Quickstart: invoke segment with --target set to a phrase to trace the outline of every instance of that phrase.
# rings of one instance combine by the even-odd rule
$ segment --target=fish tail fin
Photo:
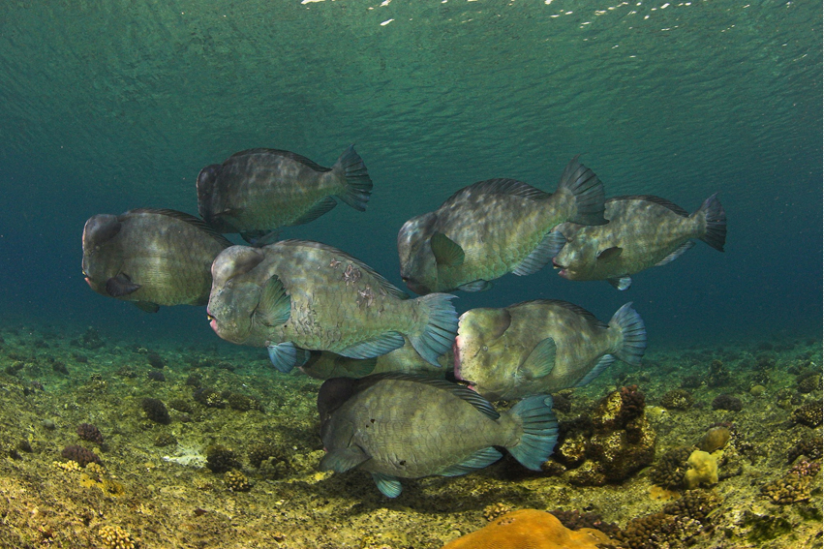
[[[353,208],[359,211],[365,211],[371,195],[373,184],[366,167],[362,159],[354,150],[354,145],[351,145],[341,156],[334,165],[332,169],[343,177],[346,187],[345,191],[336,196]]]
[[[554,449],[558,436],[558,423],[552,408],[552,398],[548,395],[537,395],[520,400],[508,413],[512,416],[517,417],[522,426],[523,431],[517,445],[508,449],[511,455],[525,467],[531,470],[540,471],[542,464],[548,460]]]
[[[724,209],[717,197],[717,192],[704,201],[701,207],[696,213],[698,215],[703,214],[706,222],[706,229],[704,235],[699,238],[716,250],[723,252],[726,239],[727,225],[726,214]]]
[[[620,337],[620,347],[612,353],[622,361],[632,365],[639,365],[647,344],[647,336],[644,322],[640,316],[632,307],[633,303],[629,302],[621,307],[613,316],[609,323],[610,330],[618,330]]]
[[[580,163],[578,159],[580,155],[576,155],[567,165],[561,177],[558,187],[557,192],[567,191],[573,195],[575,202],[575,213],[567,220],[582,225],[602,225],[608,222],[604,217],[605,208],[604,204],[605,196],[603,184],[598,177],[592,170]]]
[[[414,335],[409,335],[410,343],[422,358],[433,365],[440,367],[437,359],[451,348],[457,333],[458,317],[455,307],[450,301],[457,296],[441,293],[434,293],[414,299],[413,303],[422,308],[426,319],[426,323],[421,332]]]

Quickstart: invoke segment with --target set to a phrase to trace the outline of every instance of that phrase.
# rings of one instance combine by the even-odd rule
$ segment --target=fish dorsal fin
[[[273,327],[282,325],[288,321],[291,311],[291,299],[286,293],[283,285],[277,275],[272,275],[262,289],[261,296],[254,314],[264,325]]]
[[[680,216],[689,217],[689,213],[681,207],[666,199],[652,195],[628,195],[624,196],[613,197],[607,200],[607,202],[622,200],[642,200],[655,203],[669,209]]]
[[[245,156],[258,155],[265,155],[282,156],[303,164],[312,169],[319,172],[326,172],[331,171],[331,168],[324,167],[301,155],[288,151],[275,149],[261,148],[254,148],[238,152],[229,157],[231,159]]]
[[[170,217],[187,223],[207,234],[215,240],[226,247],[234,245],[221,234],[212,228],[199,218],[186,213],[170,209],[156,208],[138,208],[127,211],[123,215],[148,213]]]
[[[550,374],[555,365],[556,353],[557,347],[553,338],[549,337],[539,341],[520,368],[524,373],[526,378],[531,380],[543,377]]]
[[[297,240],[292,239],[278,242],[273,246],[296,247],[304,246],[322,250],[335,255],[342,261],[347,261],[353,263],[361,270],[365,272],[376,280],[382,289],[396,298],[404,300],[410,298],[407,294],[393,285],[381,275],[373,269],[361,261],[338,249],[315,241]]]
[[[607,248],[597,253],[596,259],[600,261],[608,261],[616,259],[622,254],[623,248],[615,246]]]
[[[384,374],[377,374],[364,379],[364,381],[370,385],[380,380],[387,379],[405,380],[428,385],[451,392],[455,396],[464,400],[471,404],[482,413],[492,419],[497,419],[501,416],[493,407],[491,403],[476,392],[464,386],[441,379],[435,379],[412,374],[388,373]]]
[[[597,318],[594,314],[579,306],[562,300],[533,300],[523,302],[513,305],[507,308],[513,308],[533,304],[543,304],[561,307],[571,311],[586,318],[591,323],[599,327],[607,328],[608,324],[605,323]]]
[[[455,196],[460,193],[465,191],[476,192],[482,192],[488,194],[497,194],[515,196],[536,199],[548,199],[551,195],[523,182],[517,180],[505,178],[496,178],[475,183],[457,192]]]
[[[435,232],[430,240],[430,245],[434,255],[438,264],[453,267],[457,267],[462,265],[465,258],[465,254],[461,246],[449,238],[443,232]]]
[[[657,266],[662,266],[667,264],[673,261],[695,246],[695,242],[688,240],[682,244],[672,252],[654,265]]]
[[[337,473],[342,473],[348,471],[369,460],[370,456],[359,447],[355,446],[351,446],[345,448],[333,450],[326,454],[322,459],[319,465],[319,470],[324,471],[332,470]]]

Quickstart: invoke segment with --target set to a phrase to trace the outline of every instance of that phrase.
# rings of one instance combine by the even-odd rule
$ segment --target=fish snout
[[[552,258],[553,268],[558,270],[558,275],[564,278],[569,278],[569,272],[566,266],[558,262],[556,258]]]

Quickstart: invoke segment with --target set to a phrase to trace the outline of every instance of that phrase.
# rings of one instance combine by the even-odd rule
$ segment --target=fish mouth
[[[561,264],[556,261],[556,258],[552,258],[553,268],[554,269],[558,270],[558,275],[564,278],[569,278],[570,274],[567,266]]]

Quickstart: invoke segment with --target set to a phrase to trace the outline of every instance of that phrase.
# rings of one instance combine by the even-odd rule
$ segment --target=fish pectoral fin
[[[372,477],[379,491],[387,497],[394,498],[401,494],[402,488],[400,481],[396,478],[392,476],[380,473],[372,473]]]
[[[439,232],[435,232],[430,240],[430,245],[437,262],[440,265],[455,267],[461,266],[464,262],[465,258],[465,253],[461,246],[449,238],[443,233]]]
[[[255,317],[261,321],[265,326],[274,327],[284,324],[289,320],[291,312],[291,299],[286,293],[283,284],[276,275],[272,275],[262,289],[258,305],[254,312]]]
[[[543,377],[550,374],[555,365],[557,347],[553,338],[549,337],[540,341],[534,348],[522,365],[520,369],[524,372],[526,379],[530,380]]]
[[[672,252],[660,261],[654,265],[657,266],[662,266],[667,264],[673,261],[695,246],[695,241],[689,240],[682,244]]]
[[[562,233],[558,231],[552,231],[547,233],[535,249],[523,260],[518,264],[512,272],[516,275],[521,276],[529,275],[534,273],[546,266],[554,256],[558,254],[566,243],[566,239]]]
[[[588,373],[579,381],[575,385],[575,387],[581,387],[586,385],[596,378],[599,374],[612,365],[615,360],[614,356],[610,354],[604,354]]]
[[[271,231],[259,230],[257,231],[248,231],[240,233],[242,239],[254,247],[262,247],[273,243],[277,241],[279,233],[277,230]]]
[[[141,285],[133,283],[132,282],[129,276],[124,273],[120,273],[115,277],[110,278],[107,280],[105,285],[106,291],[111,297],[120,297],[128,295],[139,289]]]
[[[631,277],[627,276],[608,278],[607,282],[620,291],[623,291],[630,287],[632,283]]]
[[[476,292],[489,290],[493,286],[492,282],[484,280],[477,280],[460,286],[459,285],[458,289],[468,292]]]
[[[475,452],[467,459],[460,463],[449,467],[438,474],[446,477],[459,476],[470,473],[476,470],[484,468],[499,460],[503,455],[493,447],[488,447]]]
[[[351,358],[361,359],[370,358],[386,354],[404,345],[405,341],[402,334],[398,332],[390,331],[352,345],[342,350],[336,352],[341,355]]]
[[[337,201],[330,196],[324,198],[291,224],[292,226],[306,224],[314,220],[335,208]]]
[[[141,310],[148,313],[157,313],[159,309],[159,305],[155,303],[144,301],[134,301],[133,304]]]
[[[331,470],[337,473],[342,473],[351,470],[371,458],[363,450],[358,447],[347,447],[347,448],[331,451],[324,456],[319,465],[320,471],[326,471]]]
[[[615,246],[607,248],[597,253],[596,259],[600,261],[608,261],[616,259],[622,254],[623,248]]]
[[[307,362],[310,356],[310,351],[300,348],[289,342],[285,342],[274,345],[269,345],[267,349],[271,363],[279,372],[287,373],[297,366],[301,366]]]

